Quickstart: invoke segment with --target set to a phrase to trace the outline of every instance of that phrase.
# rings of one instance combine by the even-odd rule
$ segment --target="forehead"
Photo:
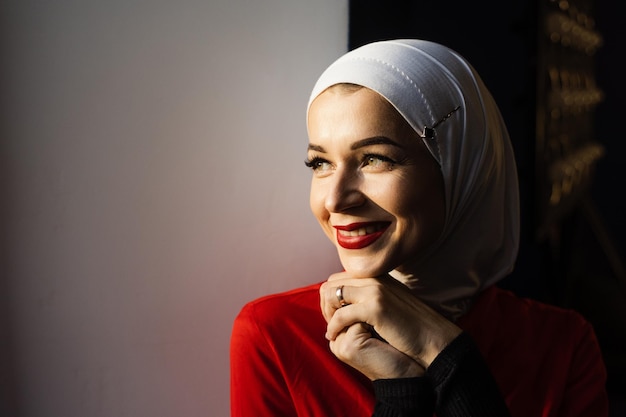
[[[366,136],[375,136],[379,135],[395,137],[399,140],[407,139],[414,140],[418,135],[388,101],[376,92],[364,87],[357,89],[351,88],[331,87],[319,95],[311,104],[308,116],[308,124],[309,138],[311,142],[340,138],[351,139],[360,139]]]

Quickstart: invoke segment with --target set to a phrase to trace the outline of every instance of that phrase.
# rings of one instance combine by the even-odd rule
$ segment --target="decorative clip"
[[[460,105],[454,109],[447,114],[441,119],[435,123],[432,127],[424,126],[423,133],[419,136],[423,139],[430,139],[434,138],[435,134],[435,128],[450,117],[455,112],[460,109]]]

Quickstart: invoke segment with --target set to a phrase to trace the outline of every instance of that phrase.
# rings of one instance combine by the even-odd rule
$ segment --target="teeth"
[[[359,236],[365,236],[363,235],[374,233],[384,228],[384,225],[380,224],[375,224],[377,225],[373,225],[365,227],[364,227],[350,231],[346,231],[340,230],[339,233],[344,236],[354,237]]]

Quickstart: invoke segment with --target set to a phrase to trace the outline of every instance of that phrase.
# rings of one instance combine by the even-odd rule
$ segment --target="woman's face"
[[[445,219],[445,207],[442,177],[438,166],[418,135],[387,101],[373,91],[366,88],[350,91],[335,87],[320,94],[311,105],[308,117],[309,146],[307,164],[313,171],[310,198],[311,209],[328,237],[336,246],[341,262],[346,271],[360,277],[377,276],[395,269],[403,271],[403,266],[418,258],[424,249],[436,241],[442,231]]]

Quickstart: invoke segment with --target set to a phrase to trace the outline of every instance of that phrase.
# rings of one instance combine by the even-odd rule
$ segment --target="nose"
[[[327,178],[328,182],[325,198],[325,207],[328,212],[341,213],[353,208],[358,207],[364,204],[367,199],[361,189],[363,179],[361,175],[357,172],[339,167],[332,175]]]

